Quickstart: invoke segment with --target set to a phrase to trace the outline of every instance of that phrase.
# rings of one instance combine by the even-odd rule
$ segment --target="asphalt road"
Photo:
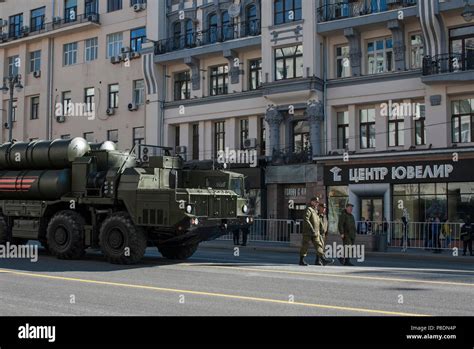
[[[336,265],[324,267],[317,266],[301,267],[294,264],[299,257],[285,252],[264,252],[241,248],[239,256],[234,256],[234,250],[215,249],[203,246],[190,260],[176,263],[165,259],[154,249],[149,249],[143,264],[132,266],[109,265],[96,251],[89,252],[83,261],[61,261],[42,253],[36,264],[26,260],[0,259],[0,316],[138,316],[251,315],[320,316],[439,315],[471,316],[474,312],[474,263],[465,263],[376,258],[370,258],[354,267]]]

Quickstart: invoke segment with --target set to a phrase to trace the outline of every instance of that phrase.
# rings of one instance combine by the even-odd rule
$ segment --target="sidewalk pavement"
[[[406,252],[401,252],[400,248],[395,248],[388,247],[387,252],[379,252],[369,251],[364,254],[369,257],[383,257],[404,259],[413,260],[427,260],[445,262],[453,262],[474,264],[474,256],[462,256],[462,250],[458,250],[459,256],[453,256],[453,250],[443,250],[441,254],[435,254],[431,251],[427,251],[422,249],[410,249]],[[234,246],[233,241],[227,240],[213,240],[215,241],[204,242],[202,245],[208,248],[221,249],[230,249],[237,247],[258,251],[281,252],[294,254],[299,252],[299,247],[295,246],[290,246],[289,243],[267,242],[260,242],[250,241],[246,247],[238,246]]]

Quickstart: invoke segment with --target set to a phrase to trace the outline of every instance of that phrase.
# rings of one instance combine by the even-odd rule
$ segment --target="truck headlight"
[[[186,212],[189,214],[191,214],[193,210],[193,209],[192,205],[187,205],[186,208]]]
[[[243,205],[242,210],[243,213],[246,214],[249,212],[249,209],[247,205]]]

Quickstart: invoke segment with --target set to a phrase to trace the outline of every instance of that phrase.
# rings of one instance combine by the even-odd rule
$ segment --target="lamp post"
[[[3,79],[3,85],[0,89],[3,93],[11,92],[10,93],[8,113],[8,123],[7,121],[8,129],[8,141],[12,143],[13,137],[13,111],[14,91],[20,92],[23,88],[23,85],[21,83],[21,75],[13,75]]]
[[[474,17],[474,8],[469,4],[469,0],[464,0],[465,4],[463,11],[461,15],[464,19],[467,22],[471,22]]]

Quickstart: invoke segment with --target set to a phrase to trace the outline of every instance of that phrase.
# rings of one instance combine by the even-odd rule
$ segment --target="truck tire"
[[[198,247],[198,244],[192,244],[194,245],[176,246],[159,246],[158,249],[162,256],[168,259],[175,260],[185,260],[190,258],[196,251]]]
[[[84,239],[84,219],[77,212],[69,211],[62,211],[55,214],[48,224],[46,238],[46,245],[50,253],[60,259],[78,259],[84,256],[85,252]]]
[[[124,212],[117,212],[105,219],[101,225],[99,237],[99,244],[104,255],[109,262],[113,264],[136,264],[144,257],[147,245],[147,239],[142,229],[135,226],[128,214]]]
[[[5,246],[7,242],[8,242],[13,245],[25,245],[30,240],[19,238],[12,238],[11,234],[11,230],[9,226],[7,224],[4,218],[5,217],[0,217],[0,246]]]

